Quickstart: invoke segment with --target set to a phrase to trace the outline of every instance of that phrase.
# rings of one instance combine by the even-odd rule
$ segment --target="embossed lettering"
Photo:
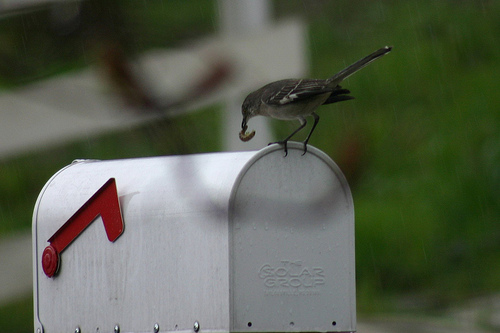
[[[273,275],[273,269],[270,264],[265,264],[260,268],[259,273],[259,277],[261,278],[265,278]]]
[[[315,275],[320,276],[324,276],[324,272],[323,268],[319,267],[314,267],[313,270]]]
[[[266,290],[275,290],[275,292],[271,293],[266,292],[267,295],[315,295],[319,294],[318,287],[326,283],[324,268],[320,267],[314,267],[306,266],[302,260],[281,260],[278,265],[273,265],[269,263],[266,263],[261,266],[258,273],[259,278],[263,279]]]

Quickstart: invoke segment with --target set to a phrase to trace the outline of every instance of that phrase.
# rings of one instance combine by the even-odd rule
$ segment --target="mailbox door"
[[[353,202],[349,187],[341,171],[329,157],[312,146],[304,156],[302,144],[289,143],[288,157],[283,157],[283,149],[278,146],[272,146],[261,151],[248,162],[239,175],[232,192],[229,211],[230,221],[230,254],[232,331],[355,331],[355,311],[354,218]]]

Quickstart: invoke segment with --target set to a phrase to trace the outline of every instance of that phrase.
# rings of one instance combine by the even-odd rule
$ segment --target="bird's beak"
[[[247,122],[247,117],[244,116],[243,119],[242,123],[241,128],[246,130]]]

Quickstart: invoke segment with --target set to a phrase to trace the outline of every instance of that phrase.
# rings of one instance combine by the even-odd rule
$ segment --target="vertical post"
[[[220,27],[223,34],[232,38],[249,34],[254,33],[259,30],[263,30],[270,24],[271,16],[271,6],[269,0],[218,0]],[[234,92],[225,99],[225,111],[223,131],[223,150],[230,151],[235,151],[259,149],[267,145],[271,140],[271,136],[267,119],[263,117],[259,117],[253,118],[249,124],[249,130],[256,129],[256,135],[254,139],[248,142],[241,142],[238,137],[238,133],[241,129],[241,105],[246,95]]]
[[[269,24],[271,15],[270,5],[268,0],[240,0],[236,1],[232,0],[219,0],[218,4],[221,15],[220,20],[222,31],[225,33],[239,34],[264,27]]]

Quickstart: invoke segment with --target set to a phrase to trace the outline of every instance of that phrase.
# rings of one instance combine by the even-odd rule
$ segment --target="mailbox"
[[[326,154],[311,146],[304,156],[302,144],[290,142],[287,157],[279,145],[271,145],[259,151],[201,154],[103,161],[77,160],[54,175],[43,188],[36,203],[33,218],[34,298],[35,332],[239,332],[353,332],[356,324],[353,202],[349,187],[339,168]]]

